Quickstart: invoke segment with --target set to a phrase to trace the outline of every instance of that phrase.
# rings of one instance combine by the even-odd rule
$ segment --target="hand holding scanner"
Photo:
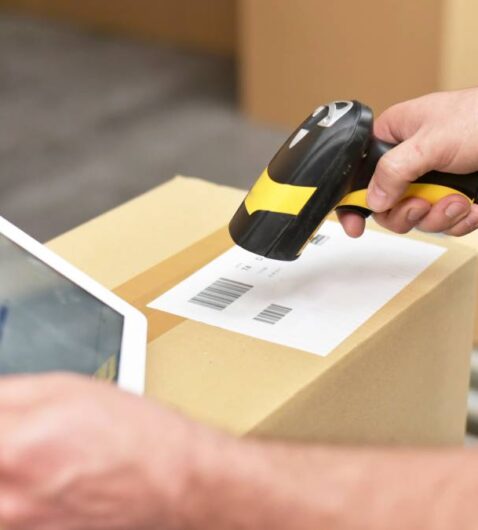
[[[354,211],[366,217],[371,213],[366,201],[367,188],[379,159],[394,146],[379,140],[373,136],[373,115],[370,108],[355,100],[351,101],[336,101],[319,107],[296,129],[279,150],[247,195],[229,224],[229,231],[236,244],[256,254],[274,259],[289,261],[296,259],[329,213],[334,209]],[[451,194],[461,194],[474,203],[478,192],[478,172],[466,175],[461,175],[432,171],[411,183],[403,197],[420,197],[432,204]]]

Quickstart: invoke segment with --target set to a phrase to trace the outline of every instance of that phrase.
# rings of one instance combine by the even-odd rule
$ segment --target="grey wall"
[[[226,59],[185,53],[156,45],[146,45],[81,32],[68,27],[4,14],[0,18],[0,215],[5,216],[39,239],[46,240],[95,216],[153,187],[179,173],[198,176],[217,182],[245,188],[256,178],[288,133],[249,123],[236,110],[234,64]]]

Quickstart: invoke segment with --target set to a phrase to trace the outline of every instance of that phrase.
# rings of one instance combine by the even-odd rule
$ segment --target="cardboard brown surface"
[[[325,3],[312,0],[260,0],[242,0],[239,4],[239,38],[242,106],[248,115],[257,120],[294,126],[317,106],[338,99],[358,99],[371,106],[377,115],[393,103],[439,90],[464,88],[478,85],[478,70],[469,59],[477,56],[478,4],[471,0],[405,0],[390,2],[371,0],[356,2],[337,0]]]
[[[260,0],[242,0],[239,5],[241,94],[242,105],[247,114],[257,120],[291,126],[295,126],[319,105],[338,99],[358,99],[369,105],[378,113],[393,103],[436,90],[439,86],[441,45],[442,41],[442,0],[403,0],[399,2],[337,0],[325,3],[312,0]]]
[[[92,276],[106,287],[115,288],[140,273],[222,227],[233,214],[244,195],[243,191],[223,186],[206,184],[201,179],[177,177],[153,190],[51,241],[49,247]]]
[[[303,440],[352,443],[457,443],[463,441],[474,304],[475,258],[472,250],[443,239],[440,243],[450,249],[446,253],[329,355],[321,357],[159,312],[149,313],[151,332],[148,355],[147,393],[199,419],[239,434],[250,433]],[[243,197],[243,192],[192,179],[178,178],[56,240],[50,246],[133,303],[140,307],[231,245],[224,226]]]
[[[232,55],[236,50],[236,0],[152,0],[117,0],[113,2],[99,2],[95,0],[83,0],[79,2],[60,0],[0,0],[0,8],[7,8],[24,13],[50,17],[94,30],[125,35],[148,40],[154,40],[225,55]]]

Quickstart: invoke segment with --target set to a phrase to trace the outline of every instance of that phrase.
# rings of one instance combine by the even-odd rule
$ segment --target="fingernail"
[[[387,205],[387,193],[383,190],[376,184],[374,183],[371,188],[368,194],[367,201],[370,208],[374,210],[379,210],[385,208]]]
[[[467,206],[460,202],[452,202],[445,210],[445,215],[450,218],[454,218],[466,212],[468,208]]]
[[[427,213],[429,209],[417,208],[412,208],[408,211],[407,215],[407,219],[412,222],[414,222],[418,221],[424,217]]]

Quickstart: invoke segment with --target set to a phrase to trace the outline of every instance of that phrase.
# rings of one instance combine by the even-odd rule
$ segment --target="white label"
[[[257,256],[238,247],[229,250],[152,302],[149,307],[236,332],[323,356],[328,354],[447,250],[443,247],[368,229],[360,239],[352,239],[346,236],[338,223],[325,222],[312,244],[308,245],[299,259],[293,262],[282,262]]]

